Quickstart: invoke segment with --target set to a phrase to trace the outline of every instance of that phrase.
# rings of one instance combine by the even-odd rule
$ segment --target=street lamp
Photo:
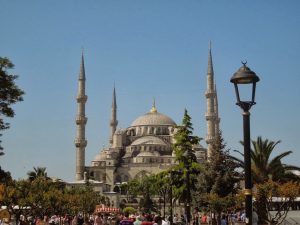
[[[191,198],[190,181],[190,159],[192,158],[192,154],[190,150],[186,150],[183,154],[184,157],[186,161],[186,181],[187,195],[187,199],[185,205],[186,203],[185,210],[187,222],[187,225],[189,225],[191,220]]]
[[[170,225],[173,225],[173,201],[172,203],[173,197],[173,175],[174,171],[171,170],[169,174],[170,184],[169,196],[170,200],[170,217],[169,219]]]
[[[237,101],[237,105],[243,109],[243,122],[244,144],[244,155],[245,191],[244,189],[245,197],[246,224],[252,224],[252,188],[251,165],[250,141],[250,113],[249,111],[252,106],[256,104],[255,99],[256,84],[260,79],[250,68],[246,66],[246,62],[242,62],[243,66],[235,73],[233,75],[230,81],[234,84]],[[244,87],[251,87],[252,84],[252,91],[250,100],[241,100],[240,98],[239,87],[243,88]]]

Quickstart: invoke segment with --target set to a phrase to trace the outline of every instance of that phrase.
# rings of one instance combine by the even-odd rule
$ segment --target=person
[[[77,225],[83,225],[84,221],[83,217],[80,213],[77,219]]]
[[[162,225],[170,225],[170,221],[169,221],[168,217],[164,217],[166,218],[162,217]]]
[[[211,225],[210,224],[212,223],[212,219],[210,215],[211,214],[207,214],[207,219],[206,217],[207,224]]]
[[[1,221],[1,225],[11,225],[11,221],[10,218],[3,218],[2,223]]]
[[[199,215],[200,214],[196,211],[193,216],[193,225],[199,225],[200,220]]]
[[[103,223],[102,217],[100,213],[98,213],[95,218],[94,223],[94,225],[102,225]]]
[[[227,225],[226,217],[223,213],[221,221],[221,225]]]
[[[158,215],[159,216],[155,216],[154,219],[154,224],[152,225],[162,225],[162,217]]]
[[[240,217],[241,221],[244,222],[245,222],[246,216],[245,211],[242,211]]]
[[[201,223],[207,223],[207,214],[205,212],[204,214],[201,218]]]
[[[177,224],[178,222],[178,214],[176,214],[178,213],[174,214],[173,219],[173,224]]]
[[[90,224],[89,219],[89,218],[86,214],[84,217],[84,221],[83,225],[91,225],[93,224]]]
[[[142,221],[141,222],[141,217],[140,216],[136,216],[136,218],[133,224],[136,225],[141,225]]]
[[[77,216],[75,215],[72,220],[71,224],[74,225],[78,225],[77,222]]]
[[[42,216],[38,216],[36,220],[36,225],[46,225],[45,221],[42,219]]]
[[[129,214],[127,211],[124,215],[123,219],[119,222],[119,225],[133,225],[133,221],[129,218]]]
[[[153,225],[153,223],[154,223],[151,215],[149,214],[145,214],[145,219],[146,220],[142,221],[141,225]]]
[[[253,210],[252,217],[252,225],[257,225],[258,223],[258,213],[257,215],[256,210]]]

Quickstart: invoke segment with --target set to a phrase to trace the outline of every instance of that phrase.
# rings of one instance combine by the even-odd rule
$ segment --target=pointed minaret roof
[[[211,40],[209,43],[209,49],[208,64],[208,69],[207,74],[212,76],[214,75],[213,66],[212,58],[211,47]]]
[[[157,111],[155,102],[155,98],[153,98],[152,108],[151,108],[150,112],[152,113],[156,113]]]
[[[85,73],[84,58],[84,51],[82,48],[82,52],[81,61],[80,70],[79,79],[85,80]]]
[[[115,86],[115,82],[114,84],[113,91],[112,104],[112,108],[116,109],[117,108],[116,95]]]
[[[113,137],[116,130],[118,124],[117,115],[117,104],[116,97],[115,82],[114,85],[113,89],[112,104],[112,108],[110,124],[111,130],[110,137],[109,141],[112,146],[113,144]]]

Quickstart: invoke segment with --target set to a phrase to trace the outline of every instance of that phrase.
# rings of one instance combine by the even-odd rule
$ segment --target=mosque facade
[[[84,182],[87,178],[91,180],[95,183],[99,183],[102,188],[100,192],[112,192],[117,185],[148,174],[158,173],[169,168],[177,163],[175,159],[175,154],[172,148],[177,125],[173,119],[157,110],[154,100],[150,111],[137,118],[126,128],[119,128],[117,117],[117,100],[115,86],[113,90],[110,126],[109,146],[101,150],[95,157],[89,165],[85,165],[85,149],[87,145],[87,141],[85,135],[85,127],[87,122],[87,118],[85,114],[85,105],[87,101],[87,97],[85,93],[85,79],[84,57],[82,54],[78,84],[77,109],[76,123],[77,129],[75,141],[76,151],[76,181],[72,184]],[[207,101],[207,111],[205,115],[207,123],[207,134],[205,139],[207,144],[207,149],[200,145],[194,146],[195,155],[200,163],[212,157],[210,153],[212,145],[218,133],[220,120],[218,114],[218,106],[216,88],[214,77],[211,48],[209,48],[207,79],[207,89],[205,94]]]

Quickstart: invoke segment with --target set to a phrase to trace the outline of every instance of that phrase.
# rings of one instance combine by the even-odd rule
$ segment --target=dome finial
[[[153,102],[152,107],[150,111],[152,113],[156,113],[157,111],[155,102],[155,98],[153,96]]]

